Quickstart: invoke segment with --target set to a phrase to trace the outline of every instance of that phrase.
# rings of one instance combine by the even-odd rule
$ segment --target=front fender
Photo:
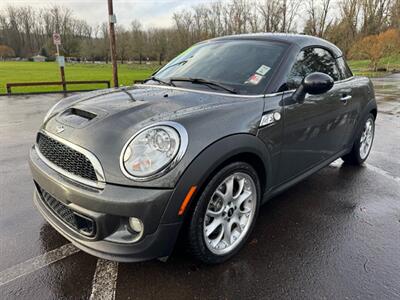
[[[182,221],[185,216],[189,212],[191,207],[195,204],[196,200],[210,177],[224,165],[224,163],[237,156],[246,154],[255,157],[262,166],[256,166],[265,170],[265,174],[270,174],[270,156],[267,148],[263,142],[256,136],[249,134],[236,134],[221,139],[210,145],[199,154],[191,163],[180,178],[169,201],[166,209],[162,218],[161,223],[172,223]],[[178,212],[182,203],[186,196],[191,186],[197,186],[196,191],[189,203],[183,215],[179,216]],[[269,176],[265,176],[265,182],[260,182],[265,187],[270,187]]]

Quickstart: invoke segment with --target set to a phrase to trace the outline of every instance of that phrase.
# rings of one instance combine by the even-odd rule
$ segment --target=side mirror
[[[334,81],[332,77],[324,73],[315,72],[308,75],[304,78],[302,82],[293,95],[293,97],[297,102],[302,103],[304,100],[306,93],[314,95],[326,93],[328,91],[333,87]]]
[[[290,76],[287,81],[287,88],[290,90],[296,89],[301,85],[303,81],[303,77],[301,76]]]

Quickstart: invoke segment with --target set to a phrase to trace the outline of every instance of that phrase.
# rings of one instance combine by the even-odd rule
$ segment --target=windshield
[[[262,94],[266,87],[267,83],[271,80],[271,76],[286,48],[284,44],[266,41],[236,40],[226,40],[224,41],[217,41],[198,44],[188,49],[175,58],[162,68],[153,76],[153,80],[162,83],[169,83],[178,86],[183,86],[193,88],[211,89],[223,92],[227,92],[227,87],[240,94]],[[181,79],[192,79],[186,81]],[[207,81],[213,84],[206,84]]]

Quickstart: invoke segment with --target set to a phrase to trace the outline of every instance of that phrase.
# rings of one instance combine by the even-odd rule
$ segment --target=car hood
[[[251,108],[248,106],[250,99],[222,93],[213,93],[171,88],[164,86],[139,85],[128,88],[110,89],[77,95],[61,100],[55,107],[50,117],[43,125],[43,129],[92,152],[102,164],[107,182],[132,185],[131,180],[124,177],[119,167],[119,158],[124,144],[138,131],[144,127],[162,121],[175,121],[181,123],[189,133],[189,147],[197,147],[199,152],[210,143],[222,137],[238,132],[255,133],[262,111],[262,101],[254,99],[258,104]],[[239,118],[243,119],[239,123],[234,121]],[[161,182],[155,185],[166,186]],[[140,185],[146,185],[146,183],[133,183]],[[201,133],[193,132],[201,129]],[[169,181],[168,186],[173,184]]]
[[[75,128],[80,128],[98,126],[115,126],[122,125],[125,129],[127,124],[131,126],[138,123],[141,126],[158,121],[173,119],[178,114],[193,113],[197,110],[211,109],[212,107],[233,102],[237,102],[239,98],[233,98],[221,93],[210,94],[168,89],[158,87],[142,85],[129,88],[110,89],[97,92],[88,93],[81,96],[76,96],[62,100],[56,108],[52,115],[52,119],[68,127]],[[85,118],[88,120],[77,120],[73,115]],[[70,131],[71,135],[77,132]],[[48,126],[54,125],[52,121]]]

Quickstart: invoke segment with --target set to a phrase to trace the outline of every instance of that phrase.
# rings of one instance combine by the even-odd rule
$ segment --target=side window
[[[325,73],[329,75],[336,81],[341,79],[339,71],[335,60],[328,50],[320,48],[308,48],[301,51],[297,57],[295,62],[289,75],[287,83],[289,89],[293,89],[297,88],[300,84],[304,77],[311,73],[316,72],[320,72]]]
[[[342,56],[337,59],[337,63],[341,74],[342,79],[345,79],[353,76],[353,75],[350,69]]]

